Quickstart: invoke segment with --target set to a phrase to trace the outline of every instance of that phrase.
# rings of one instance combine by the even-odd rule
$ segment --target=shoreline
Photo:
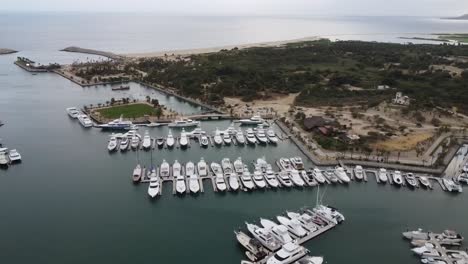
[[[5,55],[17,53],[18,51],[10,49],[4,48],[0,48],[0,55]]]

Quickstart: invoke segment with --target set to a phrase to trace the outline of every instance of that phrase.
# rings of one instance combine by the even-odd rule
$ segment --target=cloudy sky
[[[1,0],[0,10],[9,11],[74,11],[97,12],[105,11],[114,12],[149,12],[173,14],[198,14],[202,15],[207,14],[243,14],[250,15],[254,14],[265,15],[271,14],[322,15],[405,15],[428,16],[445,16],[460,15],[468,12],[468,0]]]

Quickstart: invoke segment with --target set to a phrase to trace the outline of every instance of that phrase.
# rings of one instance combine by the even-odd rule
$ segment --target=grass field
[[[155,115],[156,111],[154,108],[146,104],[132,104],[128,105],[124,105],[114,106],[107,108],[97,110],[103,118],[119,118],[122,114],[124,118],[137,118],[142,117],[145,115]]]

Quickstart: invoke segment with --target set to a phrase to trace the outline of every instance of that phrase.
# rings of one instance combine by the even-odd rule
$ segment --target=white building
[[[407,96],[402,96],[404,95],[400,92],[397,92],[395,98],[393,99],[393,103],[398,105],[402,105],[406,106],[410,105],[410,98]]]

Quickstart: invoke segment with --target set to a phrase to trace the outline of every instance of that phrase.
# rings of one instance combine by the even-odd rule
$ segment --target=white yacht
[[[267,169],[269,164],[266,161],[265,157],[261,157],[263,158],[258,158],[255,164],[256,168],[258,166],[261,171],[261,172],[265,173]]]
[[[222,175],[218,175],[215,177],[215,181],[216,185],[218,191],[226,191],[227,187],[224,177]]]
[[[221,145],[223,142],[223,137],[222,137],[220,132],[218,128],[217,128],[215,132],[215,134],[213,138],[214,141],[216,145]]]
[[[197,171],[199,176],[202,177],[208,176],[208,168],[206,162],[205,163],[204,158],[200,158],[202,159],[197,163]]]
[[[148,129],[147,131],[146,129],[143,139],[142,147],[145,149],[149,149],[151,146],[151,139],[149,133]]]
[[[416,179],[413,173],[407,173],[405,176],[406,180],[408,184],[411,188],[414,188],[418,187],[418,184]]]
[[[156,139],[156,143],[158,147],[159,148],[163,148],[165,140],[163,137],[159,137]]]
[[[288,171],[290,177],[295,186],[303,187],[305,184],[305,183],[300,174],[299,175],[299,171],[295,169]]]
[[[429,180],[428,177],[424,176],[420,176],[419,179],[420,182],[423,187],[428,188],[432,188],[432,185]]]
[[[231,190],[236,191],[240,188],[238,177],[235,173],[229,173],[224,175],[228,178],[229,187],[230,185]]]
[[[199,121],[195,121],[190,119],[180,119],[182,120],[177,120],[169,124],[168,123],[168,127],[190,127],[199,126],[200,124],[200,122]]]
[[[8,157],[12,163],[14,162],[18,162],[22,159],[20,154],[19,153],[16,149],[10,149],[8,153]]]
[[[228,134],[232,136],[234,136],[236,133],[237,132],[234,127],[234,124],[230,123],[232,124],[222,133],[224,134]]]
[[[285,158],[280,158],[278,165],[279,166],[281,170],[286,171],[292,170],[293,168],[291,163],[289,159]]]
[[[169,177],[170,175],[170,167],[169,163],[165,160],[163,160],[160,167],[159,174],[162,177]]]
[[[205,130],[204,132],[199,126],[197,127],[193,130],[189,132],[186,133],[188,137],[201,137],[201,136],[206,134]]]
[[[246,223],[247,227],[247,228],[254,238],[258,240],[263,246],[271,251],[275,251],[280,248],[281,245],[279,241],[273,237],[273,236],[269,231],[254,224],[252,224]]]
[[[78,116],[78,120],[83,127],[88,128],[93,126],[93,122],[91,120],[87,115],[83,114],[79,114]]]
[[[234,162],[234,171],[239,175],[243,174],[244,170],[244,165],[242,161],[241,157],[238,157]]]
[[[151,198],[153,198],[157,195],[159,194],[160,188],[159,178],[157,177],[155,168],[152,168],[150,171],[149,175],[150,181],[148,189],[148,193]]]
[[[117,149],[117,145],[118,145],[117,139],[115,135],[112,135],[110,138],[109,142],[108,143],[108,148],[107,146],[109,152],[115,151]]]
[[[202,135],[201,135],[199,139],[200,141],[201,146],[206,147],[209,145],[209,141],[207,136],[204,134]]]
[[[299,238],[301,238],[305,237],[308,233],[303,227],[300,222],[296,219],[290,219],[283,216],[277,216],[277,219],[279,223],[285,226],[286,226],[290,233]]]
[[[254,181],[253,183],[251,175],[250,173],[247,167],[248,166],[244,166],[243,172],[240,178],[242,183],[246,189],[251,190],[255,188]]]
[[[308,254],[308,250],[304,247],[300,246],[294,242],[290,242],[288,243],[283,245],[279,251],[278,251],[267,259],[266,264],[288,264],[293,263],[299,260]]]
[[[378,177],[380,182],[385,183],[388,181],[387,170],[385,168],[381,168],[378,173]]]
[[[172,173],[173,171],[172,175],[174,178],[178,178],[182,173],[182,167],[180,163],[176,160],[175,160],[172,166]]]
[[[255,166],[254,174],[253,176],[253,180],[255,184],[258,188],[262,189],[266,187],[266,183],[264,179],[263,174],[260,168],[261,167]]]
[[[354,176],[359,180],[363,180],[364,176],[364,172],[362,166],[358,165],[356,165],[356,167],[354,169]]]
[[[294,263],[297,264],[323,264],[324,262],[324,258],[319,256],[307,256],[301,259]]]
[[[69,107],[71,108],[66,108],[66,111],[70,117],[76,119],[80,114],[80,113],[76,107]]]
[[[169,130],[168,135],[166,139],[166,145],[170,148],[172,148],[174,146],[175,142],[175,140],[172,134],[171,130]]]
[[[256,144],[257,142],[257,140],[253,131],[250,127],[249,129],[246,130],[246,138],[248,143],[251,144]]]
[[[396,184],[401,186],[403,183],[403,179],[402,175],[400,171],[394,171],[393,176],[392,174],[393,182]]]
[[[245,138],[243,133],[241,129],[239,128],[236,133],[235,135],[236,141],[240,144],[245,144]]]
[[[263,126],[259,125],[258,129],[257,127],[256,136],[257,138],[259,143],[266,144],[268,141],[268,139],[265,133],[265,129],[264,131]]]
[[[185,172],[186,176],[190,176],[194,174],[195,174],[195,166],[193,162],[190,161],[186,163],[185,168]]]
[[[442,180],[448,191],[453,192],[459,192],[461,193],[463,191],[461,185],[456,184],[453,180],[445,178],[442,179]]]
[[[314,209],[313,207],[313,212],[320,214],[320,215],[336,224],[338,224],[344,221],[345,221],[345,217],[339,212],[334,208],[329,206],[321,205],[317,205]]]
[[[318,183],[322,184],[326,182],[326,180],[324,176],[323,175],[321,170],[317,168],[314,168],[312,172],[313,177],[317,180]]]
[[[136,134],[132,136],[131,141],[131,148],[135,150],[136,149],[139,147],[140,141],[140,139]]]
[[[183,128],[181,133],[179,142],[181,147],[187,147],[188,143],[188,138],[186,133],[184,129]]]
[[[346,183],[349,183],[350,181],[350,179],[343,167],[337,166],[335,169],[334,174],[342,181]]]
[[[299,157],[294,157],[290,159],[291,164],[294,169],[299,170],[303,170],[305,169],[304,164],[301,158]]]
[[[289,173],[286,171],[282,171],[278,173],[278,179],[281,184],[282,185],[288,187],[292,187],[293,185],[293,184],[290,177],[289,178]]]
[[[261,218],[260,221],[261,225],[266,229],[271,231],[272,235],[282,244],[286,244],[293,241],[293,240],[289,233],[287,228],[283,225],[279,225],[276,223],[268,219]]]
[[[240,125],[255,125],[262,124],[266,121],[258,114],[257,114],[248,119],[242,119],[238,121],[242,124]]]
[[[318,231],[318,227],[314,222],[313,217],[308,214],[302,213],[304,214],[301,214],[293,212],[287,212],[287,215],[290,219],[299,221],[304,229],[310,232],[315,232],[317,229]]]
[[[231,163],[229,159],[230,158],[224,158],[221,163],[222,168],[224,173],[226,174],[229,173],[233,173],[234,171],[233,165]]]
[[[270,142],[275,144],[278,143],[279,140],[274,131],[271,127],[270,129],[268,129],[266,134],[268,139]]]
[[[126,151],[128,149],[130,141],[128,138],[129,137],[122,137],[121,141],[120,142],[120,151]]]
[[[223,176],[223,173],[221,165],[217,163],[213,162],[210,165],[210,167],[212,171],[215,176]]]
[[[274,171],[272,170],[272,166],[268,164],[267,167],[266,171],[264,174],[265,179],[269,186],[275,188],[279,187],[279,183],[278,180],[275,175]]]
[[[184,175],[180,174],[179,174],[176,179],[176,189],[177,193],[182,194],[186,192],[186,186],[185,179]],[[174,165],[175,167],[175,164]]]
[[[199,180],[198,179],[198,175],[194,173],[189,176],[189,186],[190,192],[195,193],[199,192],[200,188]]]
[[[130,121],[124,121],[122,116],[118,119],[116,119],[106,124],[99,125],[98,127],[104,130],[129,130],[133,125],[134,124]]]
[[[8,149],[2,149],[4,150],[0,150],[0,165],[2,166],[6,166],[8,165],[10,161],[8,155],[6,151]]]
[[[232,141],[231,136],[230,134],[225,132],[224,134],[223,132],[223,140],[226,145],[232,144],[231,143]]]

